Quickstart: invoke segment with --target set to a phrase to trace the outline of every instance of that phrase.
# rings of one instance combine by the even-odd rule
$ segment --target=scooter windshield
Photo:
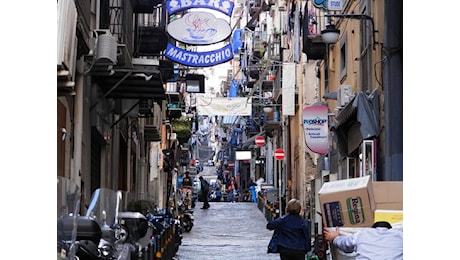
[[[80,209],[81,194],[80,187],[73,181],[68,178],[57,176],[57,221],[58,219],[57,231],[58,253],[61,257],[66,256],[70,259],[75,255],[77,231],[77,223],[76,219],[79,213]],[[70,226],[66,226],[62,220],[64,218],[70,218],[72,219]]]
[[[121,193],[111,189],[105,188],[99,188],[93,192],[88,209],[87,208],[86,216],[95,220],[101,227],[105,225],[112,227],[118,223],[118,214],[122,197]]]

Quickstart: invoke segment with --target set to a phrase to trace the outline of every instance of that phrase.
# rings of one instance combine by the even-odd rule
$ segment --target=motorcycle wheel
[[[184,227],[184,228],[186,232],[190,232],[193,226],[194,225],[190,223],[188,224]]]

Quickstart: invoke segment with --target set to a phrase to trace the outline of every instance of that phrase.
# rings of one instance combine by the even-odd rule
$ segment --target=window
[[[347,71],[347,47],[346,43],[347,41],[347,37],[346,33],[345,33],[341,42],[340,53],[340,81],[342,82],[345,77],[346,77]]]
[[[376,159],[377,161],[376,152],[376,139],[372,139],[374,140],[363,140],[363,142],[361,147],[360,162],[361,160],[360,171],[360,177],[367,176],[365,175],[370,175],[372,180],[376,181]]]

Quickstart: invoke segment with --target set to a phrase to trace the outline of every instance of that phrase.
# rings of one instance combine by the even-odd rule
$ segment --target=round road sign
[[[258,146],[264,146],[265,144],[265,138],[262,136],[257,136],[255,139],[255,144]]]
[[[283,160],[285,156],[284,150],[282,149],[276,149],[274,153],[274,155],[275,159],[279,160]]]

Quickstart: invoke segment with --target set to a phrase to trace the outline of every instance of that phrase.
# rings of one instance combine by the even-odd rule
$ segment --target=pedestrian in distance
[[[280,253],[280,260],[304,260],[308,252],[311,252],[311,232],[307,221],[300,216],[301,209],[302,209],[300,201],[296,199],[291,199],[286,206],[286,215],[268,222],[266,228],[270,230],[274,230],[274,235],[272,239],[276,244],[274,251],[271,246],[272,242],[271,240],[268,253]]]
[[[199,178],[201,185],[201,193],[203,204],[204,205],[200,208],[203,209],[208,209],[210,206],[209,201],[208,203],[209,187],[210,186],[208,181],[203,178],[203,176],[200,176]]]
[[[336,227],[335,231],[327,228],[323,229],[323,234],[326,240],[338,248],[347,253],[356,252],[357,256],[354,258],[357,260],[372,259],[380,259],[403,260],[403,234],[401,230],[392,227],[391,224],[385,221],[378,221],[373,224],[372,228],[364,228],[352,234],[346,235],[340,235],[339,227]]]

